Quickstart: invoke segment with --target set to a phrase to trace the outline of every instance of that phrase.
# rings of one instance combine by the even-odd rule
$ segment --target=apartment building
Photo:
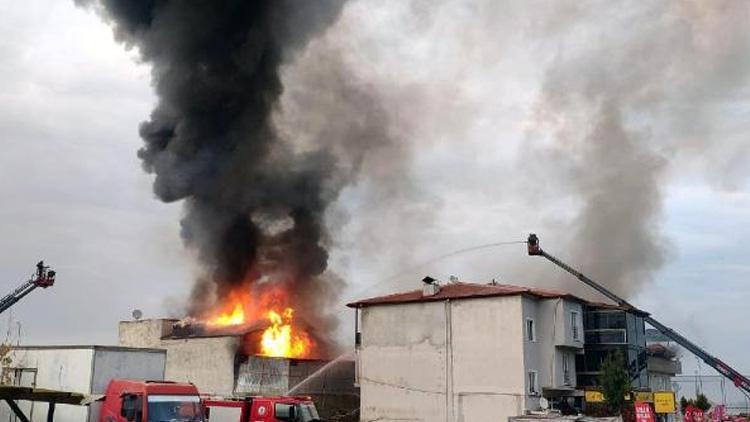
[[[599,378],[603,361],[611,354],[619,351],[625,359],[626,368],[631,376],[631,385],[634,390],[644,390],[649,388],[648,363],[648,355],[646,346],[645,325],[643,317],[649,315],[642,312],[626,311],[618,306],[602,304],[594,304],[588,303],[584,308],[585,353],[578,356],[576,364],[578,379],[578,387],[596,387],[599,383]]]
[[[361,388],[361,420],[495,421],[539,409],[541,396],[561,401],[579,395],[575,365],[576,357],[584,349],[583,300],[565,292],[508,285],[460,283],[438,284],[427,278],[423,289],[358,301],[347,305],[357,312],[357,380]]]

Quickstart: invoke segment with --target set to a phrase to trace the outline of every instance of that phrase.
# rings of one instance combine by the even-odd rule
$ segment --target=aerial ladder
[[[0,314],[5,311],[38,287],[45,288],[52,286],[55,281],[55,271],[44,265],[43,261],[40,261],[36,267],[36,271],[32,277],[17,288],[12,292],[1,299],[0,300]]]
[[[746,394],[750,393],[750,380],[739,372],[703,349],[674,330],[661,323],[645,312],[637,308],[598,283],[543,250],[540,246],[538,237],[534,234],[530,234],[527,241],[528,251],[529,256],[542,256],[563,269],[611,300],[627,312],[633,313],[643,318],[645,322],[655,328],[665,336],[688,350],[718,372],[729,379]]]

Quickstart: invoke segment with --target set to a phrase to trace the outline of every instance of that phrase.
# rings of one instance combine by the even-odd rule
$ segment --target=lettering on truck
[[[319,422],[320,419],[314,404],[309,397],[248,397],[227,399],[221,398],[205,398],[203,403],[206,408],[205,413],[209,422],[279,422],[283,421],[292,422]]]

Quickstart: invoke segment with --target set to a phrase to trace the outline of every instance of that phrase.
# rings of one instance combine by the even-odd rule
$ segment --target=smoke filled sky
[[[750,241],[750,190],[748,186],[750,37],[745,27],[750,11],[747,2],[660,1],[636,7],[633,3],[561,1],[548,8],[535,1],[349,0],[337,15],[280,59],[279,77],[283,88],[272,116],[274,127],[296,155],[324,146],[346,170],[335,173],[338,190],[325,210],[330,271],[350,283],[341,293],[343,300],[417,287],[422,275],[553,287],[586,292],[547,263],[527,257],[522,245],[476,251],[415,268],[415,264],[460,248],[522,238],[536,230],[546,250],[580,267],[729,362],[750,373],[750,360],[742,351],[750,347],[750,327],[741,323],[750,292],[747,246]],[[206,273],[194,250],[184,248],[180,222],[187,214],[180,201],[165,203],[154,197],[153,175],[145,173],[136,152],[144,145],[137,129],[157,105],[150,61],[115,40],[111,27],[94,12],[70,2],[33,0],[21,3],[0,0],[0,139],[0,275],[5,290],[12,290],[43,257],[59,271],[59,285],[33,294],[0,318],[12,337],[26,343],[115,343],[117,322],[138,307],[148,317],[181,314],[196,278]],[[350,315],[341,307],[342,332],[346,334]],[[692,373],[692,357],[683,364]]]

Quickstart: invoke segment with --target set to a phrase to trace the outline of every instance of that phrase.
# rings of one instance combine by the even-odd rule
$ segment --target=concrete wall
[[[161,339],[169,335],[172,331],[172,325],[178,320],[170,319],[145,319],[147,320],[129,321],[120,321],[118,327],[118,343],[120,346],[133,347],[153,347],[157,348],[161,343]]]
[[[361,394],[361,421],[500,421],[523,412],[525,392],[523,325],[521,321],[522,305],[520,295],[444,302],[422,303],[370,307],[362,309],[362,339],[359,351],[359,379]]]
[[[546,303],[555,303],[555,310],[556,312],[555,319],[557,327],[555,341],[555,345],[579,350],[583,350],[584,344],[583,313],[583,307],[579,302],[562,299],[549,299],[542,301]],[[573,312],[577,313],[576,322],[578,338],[574,339],[573,335],[572,316]]]
[[[520,367],[523,371],[524,408],[534,410],[539,409],[539,395],[528,394],[531,387],[529,381],[528,372],[534,370],[537,374],[537,381],[536,390],[540,393],[543,385],[551,385],[553,368],[550,361],[554,358],[554,333],[555,329],[554,320],[554,302],[545,303],[526,297],[521,297],[522,315],[516,323],[522,327],[523,360]],[[530,341],[526,332],[526,322],[533,319],[535,328],[535,339]],[[511,416],[522,414],[518,413]]]
[[[167,354],[165,378],[172,381],[185,382],[193,382],[202,393],[231,395],[234,388],[235,366],[235,358],[240,345],[241,337],[224,336],[222,337],[192,338],[186,339],[168,339],[161,342],[159,347],[167,350]]]
[[[536,341],[532,342],[525,340],[526,348],[524,355],[524,360],[527,371],[532,370],[538,371],[538,386],[540,390],[549,389],[572,388],[576,386],[575,355],[583,351],[583,344],[582,307],[578,302],[562,299],[549,299],[539,300],[534,298],[524,297],[523,302],[523,324],[529,318],[535,320],[536,332]],[[538,396],[528,396],[526,402],[526,408],[535,411],[538,407]],[[578,328],[578,340],[574,339],[571,315],[573,311],[577,313],[576,324]],[[568,382],[566,383],[564,373],[564,359],[568,359]],[[528,378],[527,376],[525,388],[528,392]]]
[[[673,386],[672,384],[674,376],[681,373],[681,362],[678,360],[671,360],[653,356],[648,356],[647,364],[649,375],[649,387],[653,391],[673,391]]]
[[[451,375],[453,382],[452,394],[453,406],[449,414],[450,421],[506,421],[507,417],[517,415],[523,411],[525,378],[523,369],[524,359],[524,326],[521,322],[522,308],[522,296],[508,296],[455,301],[450,302],[452,361]]]
[[[582,309],[578,302],[561,299],[540,299],[519,295],[436,302],[373,306],[361,309],[361,344],[358,350],[358,372],[361,391],[361,421],[501,421],[529,410],[538,410],[541,395],[530,394],[528,371],[536,371],[538,392],[546,388],[566,388],[563,371],[563,359],[568,358],[569,384],[575,386],[575,355],[583,349]],[[577,311],[579,340],[572,339],[571,311]],[[533,342],[526,338],[526,319],[534,319],[535,333]]]
[[[360,417],[362,421],[445,421],[448,407],[446,374],[447,362],[445,303],[441,302],[370,307],[362,310],[362,335],[359,356],[359,380],[361,396],[361,412]]]
[[[239,349],[241,338],[234,336],[200,337],[177,339],[167,339],[163,338],[172,334],[172,326],[176,320],[170,319],[149,319],[137,321],[120,321],[119,326],[119,342],[120,346],[143,347],[155,347],[167,350],[165,379],[173,381],[194,383],[202,393],[208,393],[226,395],[231,395],[235,385],[235,362],[236,354]]]
[[[166,351],[144,351],[105,349],[95,349],[90,393],[103,394],[111,379],[116,378],[143,379],[148,380],[163,380],[165,373]]]
[[[552,299],[543,301],[547,303],[555,302],[555,308],[556,331],[555,346],[554,387],[575,387],[577,384],[577,378],[575,366],[576,355],[584,352],[583,306],[578,301]],[[568,373],[569,371],[568,383],[565,382],[563,361],[566,358],[568,362]],[[573,324],[575,324],[578,338],[574,338],[574,333]],[[572,313],[576,314],[575,322],[572,319]]]

